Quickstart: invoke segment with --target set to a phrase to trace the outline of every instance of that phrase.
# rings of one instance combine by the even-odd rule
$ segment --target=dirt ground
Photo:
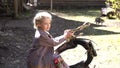
[[[28,51],[31,47],[32,40],[34,36],[34,32],[35,30],[33,28],[32,20],[35,13],[33,13],[33,15],[31,17],[27,18],[18,19],[4,18],[0,18],[0,30],[1,28],[0,35],[0,68],[26,68],[26,62],[25,62]],[[52,27],[50,31],[50,32],[54,37],[60,35],[64,33],[62,32],[66,29],[69,29],[77,27],[77,26],[82,24],[82,21],[80,24],[78,21],[68,20],[57,16],[53,16],[53,20]],[[3,25],[6,28],[2,28]]]
[[[0,28],[1,26],[0,30],[1,28],[0,35],[0,68],[26,68],[26,62],[25,62],[27,54],[31,46],[32,40],[34,36],[34,32],[35,30],[33,28],[32,20],[35,13],[32,16],[24,19],[25,18],[20,19],[16,19],[6,18],[7,17],[3,18],[1,16],[0,21],[1,19],[0,24],[1,22]],[[54,16],[53,19],[53,23],[52,25],[56,27],[52,27],[50,32],[52,32],[50,33],[54,36],[57,36],[63,34],[63,30],[67,28],[69,28],[69,26],[74,25],[74,23],[70,24],[69,23],[70,22],[66,20],[58,17],[56,16]],[[65,25],[60,25],[63,24]],[[68,24],[69,24],[70,25],[66,25]]]

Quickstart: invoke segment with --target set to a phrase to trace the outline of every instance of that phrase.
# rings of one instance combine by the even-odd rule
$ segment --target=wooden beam
[[[51,0],[50,10],[52,11],[53,9],[53,0]]]
[[[18,15],[18,0],[14,0],[14,16],[17,17]]]

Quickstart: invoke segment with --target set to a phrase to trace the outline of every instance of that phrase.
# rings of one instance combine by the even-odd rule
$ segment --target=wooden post
[[[19,0],[18,3],[18,9],[19,11],[18,10],[19,13],[23,12],[23,6],[24,0]]]
[[[50,10],[52,11],[53,9],[53,0],[51,0]]]
[[[14,16],[17,17],[18,15],[18,0],[14,0]]]

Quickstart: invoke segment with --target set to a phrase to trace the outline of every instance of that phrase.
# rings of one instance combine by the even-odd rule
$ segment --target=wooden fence
[[[88,7],[88,6],[92,7],[96,6],[94,7],[99,6],[105,6],[105,1],[107,0],[53,0],[51,1],[53,1],[53,6],[56,7],[64,6],[65,7],[69,6],[78,7]],[[51,0],[44,0],[39,0],[40,6],[50,6],[50,2]]]
[[[3,15],[1,16],[7,15],[8,17],[8,15],[17,17],[19,14],[19,13],[23,12],[23,3],[27,0],[0,0],[0,16]]]
[[[43,7],[50,7],[52,4],[52,7],[66,7],[64,8],[68,7],[72,7],[70,6],[75,7],[90,7],[88,6],[92,7],[96,6],[94,7],[101,6],[105,6],[105,1],[107,0],[38,0],[38,3],[40,8]],[[19,13],[23,12],[24,7],[25,9],[24,2],[25,4],[27,0],[0,0],[0,14],[2,10],[4,12],[5,10],[5,13],[9,14],[11,11],[11,15],[12,13],[15,17],[18,16]],[[31,1],[33,4],[33,0],[28,0]]]

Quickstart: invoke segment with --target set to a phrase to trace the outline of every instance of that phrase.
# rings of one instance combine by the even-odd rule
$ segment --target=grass
[[[91,68],[95,67],[96,68],[119,68],[120,66],[120,57],[119,59],[120,55],[120,27],[118,27],[115,26],[114,25],[118,23],[115,22],[119,22],[120,24],[120,20],[116,19],[112,20],[108,19],[105,17],[102,18],[105,20],[105,25],[113,25],[114,26],[108,26],[106,27],[101,26],[97,27],[99,26],[95,25],[94,20],[96,17],[100,16],[100,9],[96,9],[92,8],[93,9],[81,9],[65,10],[58,10],[54,11],[57,15],[61,17],[69,20],[80,21],[84,22],[87,21],[92,23],[92,24],[91,28],[87,29],[84,33],[87,35],[81,36],[79,37],[86,38],[93,40],[96,44],[94,45],[97,51],[98,55],[99,56],[95,57],[90,65]],[[81,57],[85,57],[85,50],[80,46],[76,47],[78,48],[68,50],[63,53],[62,54],[62,55],[65,60],[69,65],[73,64],[80,61],[78,60],[81,60]],[[119,23],[117,26],[120,25]]]
[[[97,16],[100,16],[99,12],[100,13],[99,9],[93,9],[89,8],[91,9],[76,9],[62,10],[57,10],[53,12],[56,12],[60,17],[64,17],[63,18],[72,20],[83,21],[89,20],[93,22],[92,20]]]

